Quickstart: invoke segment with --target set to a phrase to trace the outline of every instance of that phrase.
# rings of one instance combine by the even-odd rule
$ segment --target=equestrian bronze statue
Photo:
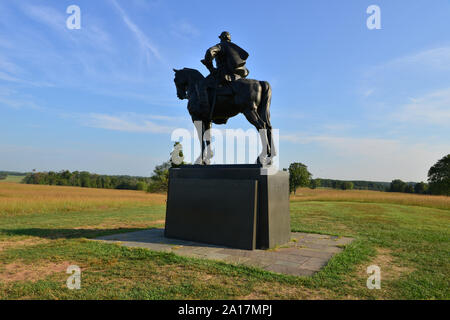
[[[231,41],[231,35],[227,32],[223,32],[219,37],[222,42],[206,50],[205,58],[201,61],[211,73],[205,78],[198,70],[186,68],[179,70],[174,69],[175,75],[174,81],[177,89],[177,95],[179,99],[188,99],[188,110],[194,123],[202,125],[196,125],[198,135],[202,149],[202,153],[195,163],[200,164],[209,164],[212,157],[212,153],[210,145],[211,141],[209,133],[212,123],[219,124],[225,124],[229,118],[233,117],[240,113],[244,114],[247,119],[259,132],[263,148],[262,152],[256,162],[265,165],[270,165],[272,158],[276,155],[272,139],[272,129],[270,121],[271,87],[268,82],[255,80],[246,78],[249,72],[245,65],[249,54]],[[212,66],[215,59],[216,67]]]

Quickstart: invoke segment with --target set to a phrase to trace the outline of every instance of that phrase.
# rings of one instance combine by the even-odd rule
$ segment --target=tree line
[[[389,186],[388,182],[356,181],[349,181],[329,179],[323,179],[319,178],[313,179],[305,164],[295,162],[290,165],[289,168],[284,170],[289,172],[289,181],[290,191],[295,193],[297,188],[302,187],[308,187],[312,189],[319,188],[328,188],[344,190],[350,190],[354,189],[363,190],[385,191]]]
[[[443,195],[450,196],[450,153],[441,159],[428,170],[428,183],[422,182],[417,183],[411,182],[404,182],[400,179],[396,179],[391,182],[351,181],[347,181],[327,179],[319,179],[321,178],[312,179],[312,175],[308,170],[305,164],[295,162],[290,165],[288,169],[283,170],[288,171],[290,175],[289,180],[290,192],[296,192],[297,187],[309,187],[313,189],[319,187],[346,190],[356,189],[361,190],[370,190],[392,192],[398,192],[422,194]]]
[[[0,171],[0,180],[4,180],[9,176],[23,176],[24,174],[24,173],[12,171]]]
[[[429,169],[428,174],[428,183],[422,182],[418,183],[404,182],[399,179],[393,180],[390,185],[389,192],[394,192],[415,193],[420,194],[443,195],[450,196],[450,153],[441,159]]]
[[[67,170],[56,172],[51,171],[47,172],[36,172],[28,173],[22,183],[31,184],[70,186],[93,188],[118,189],[138,190],[152,192],[166,192],[168,188],[168,183],[169,169],[184,164],[183,159],[184,158],[180,142],[174,143],[174,149],[171,154],[171,159],[174,152],[178,152],[178,157],[182,162],[178,165],[173,164],[171,160],[167,161],[160,165],[156,166],[151,177],[146,177],[122,175],[101,175],[84,171],[77,171],[71,172]]]
[[[55,172],[51,171],[47,172],[34,172],[27,174],[22,183],[31,184],[67,186],[71,186],[93,188],[118,189],[141,190],[146,190],[151,178],[122,175],[113,176],[115,175],[101,175],[84,171],[79,172],[79,171],[70,172],[69,170],[64,170],[59,172]]]

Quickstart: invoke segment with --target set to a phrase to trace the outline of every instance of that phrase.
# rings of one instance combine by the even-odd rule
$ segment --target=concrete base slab
[[[171,252],[181,256],[221,261],[228,263],[237,264],[260,268],[272,272],[297,276],[311,276],[325,266],[332,257],[336,254],[343,251],[342,246],[351,243],[352,238],[344,237],[338,237],[326,235],[318,235],[303,233],[292,233],[290,242],[283,246],[268,250],[246,250],[230,248],[188,241],[176,240],[165,238],[163,229],[150,229],[148,230],[105,236],[95,239],[96,240],[111,243],[116,243],[130,247],[139,247],[161,252]]]

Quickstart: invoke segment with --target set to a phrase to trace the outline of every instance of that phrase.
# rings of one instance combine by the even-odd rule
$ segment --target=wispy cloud
[[[450,47],[440,47],[426,50],[413,54],[404,56],[390,61],[380,66],[387,68],[407,66],[413,65],[418,66],[422,66],[434,68],[440,70],[450,70]]]
[[[14,90],[10,90],[6,89],[4,90],[0,90],[0,107],[3,106],[14,109],[30,109],[42,111],[46,109],[33,101],[28,97],[22,97],[18,96]]]
[[[189,39],[194,38],[200,35],[200,31],[192,24],[186,21],[180,21],[176,24],[172,25],[172,29],[171,33],[175,36],[184,39]]]
[[[301,144],[306,149],[309,144],[321,150],[320,155],[301,155],[306,164],[313,163],[312,172],[317,176],[322,177],[344,179],[360,179],[385,181],[398,178],[408,181],[419,181],[426,180],[427,171],[437,160],[443,156],[444,151],[449,149],[450,145],[440,145],[420,143],[410,143],[397,139],[370,138],[364,137],[359,138],[330,136],[307,136],[297,132],[296,134],[280,136],[280,140],[296,144]]]
[[[411,102],[403,106],[396,112],[391,115],[392,119],[403,122],[422,123],[429,124],[450,126],[450,88],[437,91],[430,93],[418,98],[411,98]]]
[[[163,121],[172,121],[177,119],[175,118],[162,115],[140,115],[133,113],[128,113],[116,115],[100,113],[91,113],[87,114],[80,114],[64,115],[68,117],[76,118],[83,125],[89,127],[116,131],[140,133],[171,133],[175,127],[168,125],[161,125],[152,120]]]
[[[125,24],[128,28],[135,36],[144,52],[147,59],[147,63],[150,64],[152,55],[158,59],[158,60],[163,61],[158,49],[156,47],[148,37],[130,18],[125,12],[119,5],[116,0],[112,0],[113,4],[121,16],[121,17]]]
[[[39,5],[34,5],[24,4],[22,7],[23,12],[33,19],[39,22],[43,23],[52,28],[58,31],[64,31],[65,27],[65,23],[66,17],[59,11],[51,7]]]
[[[15,74],[23,72],[21,67],[10,61],[6,58],[1,55],[0,56],[0,70],[5,71],[9,73]]]
[[[441,72],[450,70],[450,47],[446,46],[438,47],[432,49],[428,49],[417,52],[392,59],[383,63],[376,65],[368,69],[365,76],[371,77],[377,73],[388,71],[403,69],[411,71],[415,71],[421,69]]]
[[[363,87],[359,89],[359,93],[364,97],[368,99],[372,99],[376,96],[386,96],[386,92],[396,92],[397,95],[410,90],[416,92],[421,88],[431,85],[437,82],[443,82],[446,86],[450,79],[448,76],[450,69],[450,46],[442,46],[417,52],[392,59],[380,64],[372,66],[364,71],[362,81]]]

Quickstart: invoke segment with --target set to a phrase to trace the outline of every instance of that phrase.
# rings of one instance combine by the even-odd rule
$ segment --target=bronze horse
[[[265,165],[271,165],[271,160],[276,154],[272,139],[272,127],[270,121],[271,87],[268,82],[249,79],[241,79],[231,82],[229,86],[219,87],[209,93],[210,97],[209,101],[212,101],[212,110],[201,110],[198,95],[198,84],[206,78],[198,71],[194,69],[185,68],[180,70],[173,69],[175,73],[175,77],[174,81],[176,86],[178,99],[188,99],[188,110],[191,116],[193,122],[197,124],[201,122],[201,125],[196,125],[198,136],[202,149],[202,153],[195,163],[198,164],[209,164],[212,157],[210,131],[212,123],[219,124],[225,124],[229,118],[233,117],[242,112],[249,122],[259,131],[263,149],[256,162]]]

